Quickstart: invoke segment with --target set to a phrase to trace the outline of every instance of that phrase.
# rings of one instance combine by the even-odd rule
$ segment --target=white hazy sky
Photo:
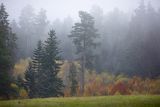
[[[9,13],[11,19],[16,19],[19,17],[21,9],[28,4],[33,6],[37,12],[39,10],[42,8],[46,10],[47,10],[47,16],[49,20],[53,20],[57,18],[63,19],[65,17],[70,16],[74,18],[77,18],[78,14],[78,11],[81,10],[89,11],[93,5],[95,5],[99,6],[103,9],[104,13],[113,9],[117,7],[118,8],[126,12],[131,11],[138,6],[138,5],[141,0],[0,0],[0,3],[4,3],[6,5],[8,13]],[[153,2],[152,4],[157,7],[160,7],[160,0],[143,0],[145,1],[149,1]]]

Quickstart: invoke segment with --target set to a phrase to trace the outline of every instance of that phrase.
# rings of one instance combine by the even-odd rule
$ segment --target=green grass
[[[18,100],[0,101],[0,107],[160,107],[160,96],[145,96],[139,95],[141,96],[108,96],[90,97],[73,97],[57,98],[53,98],[35,99],[30,99]]]

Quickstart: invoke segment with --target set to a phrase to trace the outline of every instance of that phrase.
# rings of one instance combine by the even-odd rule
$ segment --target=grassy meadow
[[[4,101],[0,101],[0,107],[160,107],[160,96],[156,95],[155,96],[149,95],[140,95],[136,96],[107,96],[89,97],[73,97],[55,98],[45,98],[32,99],[14,100]]]

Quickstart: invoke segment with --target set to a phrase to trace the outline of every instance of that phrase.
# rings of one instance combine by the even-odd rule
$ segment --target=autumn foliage
[[[111,74],[106,72],[98,73],[94,72],[96,71],[89,72],[87,71],[85,75],[85,87],[83,96],[96,96],[115,95],[137,95],[141,94],[145,95],[152,94],[160,94],[160,77],[158,78],[153,79],[147,78],[142,78],[137,76],[131,77],[126,76],[121,74],[117,75]],[[67,97],[72,96],[71,93],[70,83],[69,78],[69,69],[70,65],[69,65],[68,61],[64,61],[64,64],[62,65],[61,70],[59,74],[59,77],[63,79],[63,84],[64,82],[65,86],[63,90],[64,92],[64,96]],[[17,88],[19,91],[19,98],[27,98],[27,94],[25,90],[22,88],[18,88],[17,86]],[[25,59],[24,61],[20,61],[20,62],[16,64],[15,69],[21,68],[22,65],[23,67],[26,63]],[[81,96],[80,92],[79,83],[79,77],[78,78],[77,76],[78,86],[76,90],[76,96]],[[19,75],[23,77],[23,70],[20,71],[22,72],[18,72],[18,70],[16,70],[15,75],[16,78],[18,74]],[[80,67],[76,61],[75,64],[77,67],[78,70]],[[77,75],[79,76],[79,72],[81,71],[77,71]]]
[[[86,81],[85,87],[84,96],[97,96],[114,95],[136,95],[141,94],[145,95],[150,94],[160,94],[160,78],[153,79],[137,77],[137,76],[132,77],[128,77],[123,75],[118,75],[116,76],[111,74],[103,73],[99,74],[93,73],[89,73],[87,74],[86,75]],[[70,96],[69,93],[69,89],[68,91],[64,91],[66,92],[65,95]],[[78,95],[79,91],[78,88],[77,90],[77,96],[81,95],[79,93]]]

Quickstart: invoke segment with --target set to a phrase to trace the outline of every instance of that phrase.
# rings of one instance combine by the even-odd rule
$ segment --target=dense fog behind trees
[[[100,42],[100,46],[95,50],[96,58],[94,64],[94,68],[97,72],[101,72],[105,71],[117,74],[122,73],[129,75],[136,75],[154,77],[160,74],[160,65],[159,67],[160,61],[160,10],[152,6],[152,2],[146,3],[142,1],[136,9],[132,13],[128,12],[124,12],[117,8],[113,9],[114,10],[108,12],[104,12],[102,8],[98,6],[94,6],[91,8],[89,13],[94,17],[95,21],[95,26],[97,29],[100,36],[101,37],[96,40]],[[31,57],[33,50],[37,44],[38,40],[45,40],[47,37],[47,33],[51,28],[55,29],[58,39],[60,42],[61,54],[64,60],[76,60],[77,58],[75,54],[75,49],[74,45],[71,40],[68,36],[69,35],[75,20],[68,16],[63,20],[57,19],[51,22],[47,17],[45,8],[38,11],[40,12],[35,12],[33,7],[30,5],[26,5],[22,10],[20,16],[18,20],[14,20],[10,23],[13,30],[16,34],[18,38],[17,43],[18,48],[17,49],[17,60],[24,58]]]

